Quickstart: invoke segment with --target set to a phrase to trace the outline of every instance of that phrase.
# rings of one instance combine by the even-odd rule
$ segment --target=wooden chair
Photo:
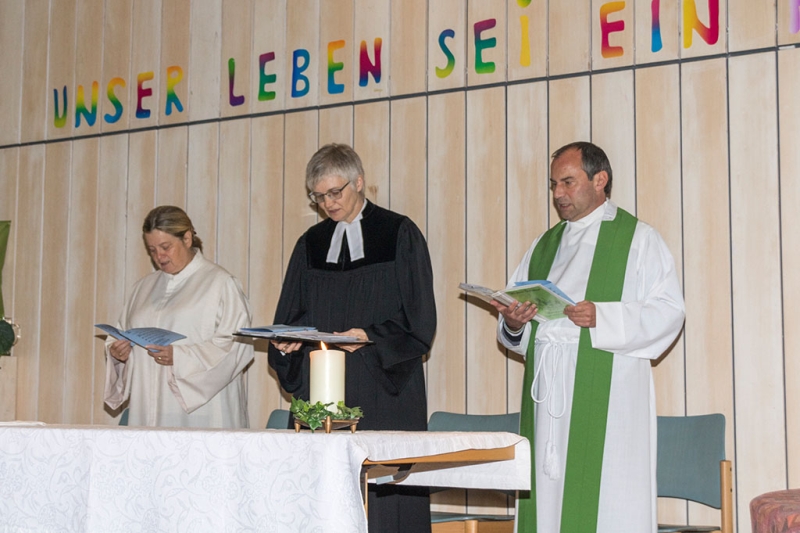
[[[431,512],[432,533],[514,533],[514,515],[491,515],[468,513],[457,513]],[[502,431],[514,433],[519,433],[519,413],[492,415],[472,415],[443,412],[434,412],[430,418],[427,431]]]
[[[658,525],[658,533],[689,533],[710,532],[733,533],[732,472],[731,461],[725,459],[725,419],[722,413],[696,416],[658,417],[657,493],[659,497],[677,498],[697,502],[721,511],[720,526],[690,525]]]

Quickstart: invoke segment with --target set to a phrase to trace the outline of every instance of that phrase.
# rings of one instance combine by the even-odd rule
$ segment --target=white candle
[[[345,401],[345,352],[338,350],[328,350],[323,343],[323,349],[310,352],[310,403],[314,404],[319,401],[324,404],[333,403],[333,411],[339,401]]]

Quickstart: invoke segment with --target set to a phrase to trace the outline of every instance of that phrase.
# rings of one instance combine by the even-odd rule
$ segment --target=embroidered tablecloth
[[[511,433],[470,433],[337,431],[330,434],[271,430],[208,430],[73,426],[29,426],[0,424],[0,529],[3,533],[56,532],[294,532],[367,532],[366,519],[361,497],[360,474],[364,460],[382,460],[433,455],[462,450],[515,447],[515,460],[414,472],[403,483],[467,488],[530,489],[529,441]]]

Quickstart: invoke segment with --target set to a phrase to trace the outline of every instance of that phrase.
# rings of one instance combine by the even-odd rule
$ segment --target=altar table
[[[530,453],[528,440],[510,433],[335,431],[331,433],[282,430],[216,430],[50,425],[42,426],[0,425],[0,529],[3,533],[62,532],[186,532],[367,532],[366,517],[362,501],[362,472],[386,482],[389,478],[380,463],[399,463],[407,476],[400,483],[431,486],[517,490],[530,490]],[[506,456],[513,446],[513,459],[479,463],[499,454]],[[467,461],[458,455],[474,449],[478,455]]]

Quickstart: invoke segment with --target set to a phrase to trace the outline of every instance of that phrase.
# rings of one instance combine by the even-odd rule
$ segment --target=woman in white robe
[[[195,233],[189,217],[179,207],[161,206],[152,210],[144,220],[143,235],[148,252],[157,270],[138,281],[134,286],[119,319],[118,328],[124,330],[140,327],[157,327],[179,333],[187,337],[167,346],[148,345],[147,350],[123,340],[109,339],[106,344],[106,361],[105,402],[113,409],[117,409],[130,399],[128,425],[173,427],[236,428],[248,427],[247,398],[243,372],[254,356],[252,345],[233,341],[232,333],[251,324],[249,304],[238,280],[222,268],[202,257],[202,243]]]

